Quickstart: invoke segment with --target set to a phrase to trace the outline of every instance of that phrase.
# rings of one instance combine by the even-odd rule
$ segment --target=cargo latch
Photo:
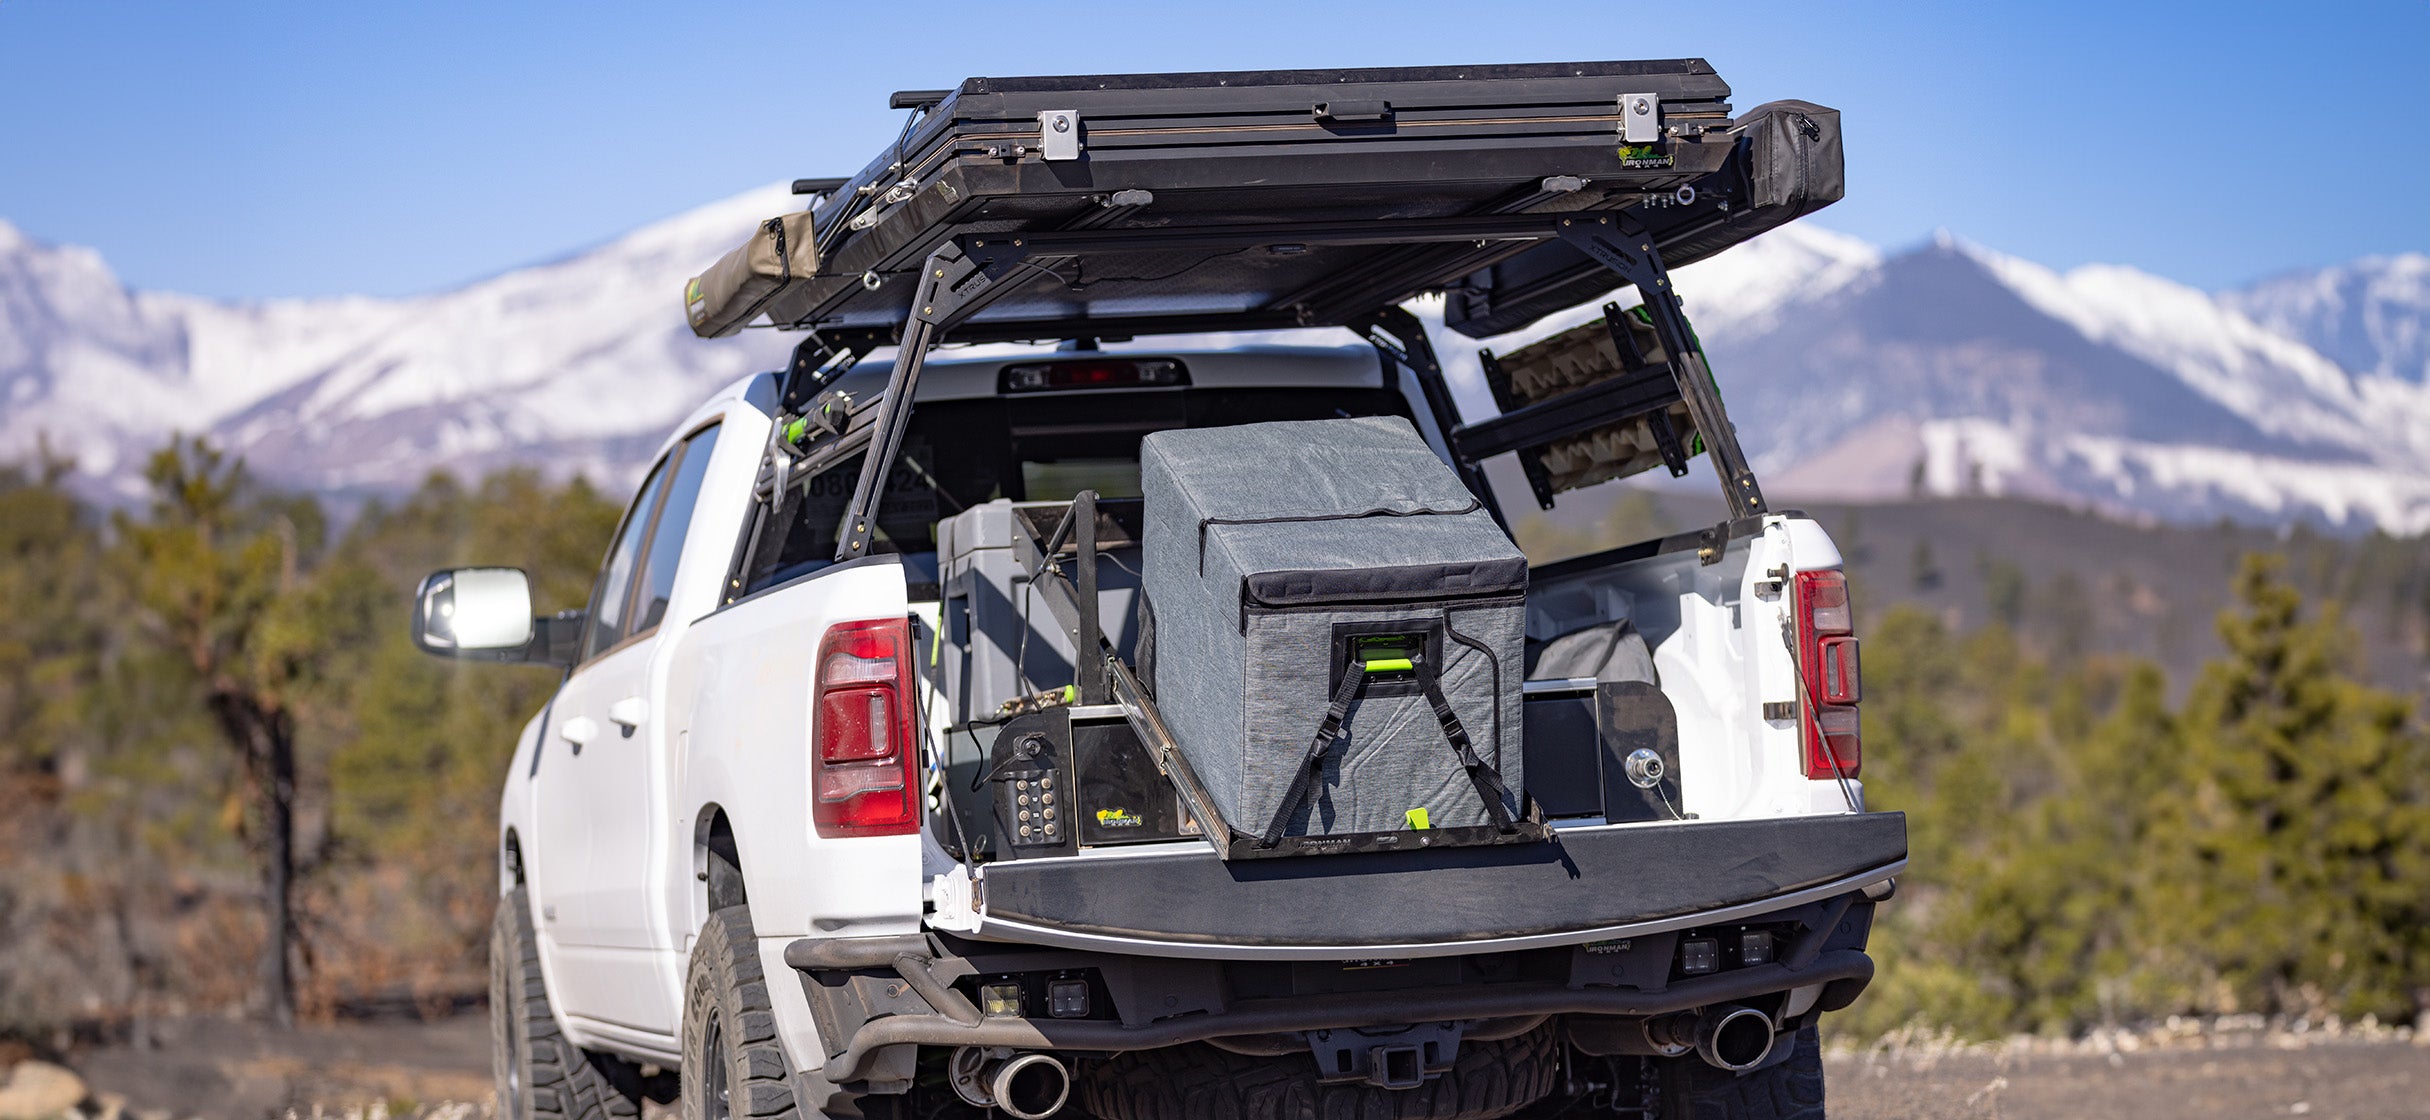
[[[1621,94],[1618,99],[1620,114],[1619,130],[1623,141],[1632,144],[1653,143],[1660,140],[1660,100],[1658,95],[1651,93]]]
[[[1044,159],[1050,161],[1074,160],[1080,158],[1081,146],[1081,116],[1076,110],[1044,110],[1037,114],[1041,131],[1040,148]]]

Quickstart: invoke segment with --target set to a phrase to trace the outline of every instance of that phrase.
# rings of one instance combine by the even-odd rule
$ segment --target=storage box
[[[1153,695],[1184,757],[1231,828],[1251,836],[1331,836],[1507,825],[1524,815],[1520,704],[1526,559],[1404,419],[1378,417],[1158,432],[1143,440],[1144,542],[1142,579],[1154,656]],[[1330,712],[1343,707],[1339,741],[1316,742]],[[1450,719],[1440,719],[1429,694],[1439,695]]]
[[[1015,520],[1024,509],[1066,509],[1065,503],[1015,503],[1000,499],[973,507],[938,523],[942,637],[930,672],[950,711],[949,725],[957,727],[998,715],[1002,703],[1075,682],[1075,645],[1015,556]],[[1127,659],[1136,650],[1137,546],[1117,541],[1103,551],[1108,561],[1100,566],[1100,618],[1106,634]]]

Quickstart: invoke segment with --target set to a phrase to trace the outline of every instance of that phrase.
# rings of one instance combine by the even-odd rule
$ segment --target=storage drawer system
[[[1050,707],[956,739],[944,776],[958,808],[941,833],[958,858],[989,859],[1074,855],[1086,849],[1207,837],[1208,830],[1118,705]],[[1535,809],[1547,823],[1630,823],[1681,820],[1677,725],[1667,700],[1644,683],[1580,680],[1527,683],[1524,707],[1526,764]],[[1229,857],[1419,850],[1418,835],[1389,831],[1347,837],[1333,844],[1295,839],[1275,853],[1259,852],[1251,840],[1216,840],[1219,853]],[[1649,768],[1643,750],[1657,762]]]

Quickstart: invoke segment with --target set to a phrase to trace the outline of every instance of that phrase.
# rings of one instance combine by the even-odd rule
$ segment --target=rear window
[[[1268,388],[1264,389],[1197,389],[1004,397],[923,403],[916,407],[879,511],[874,551],[926,561],[921,567],[932,574],[936,522],[998,498],[1020,501],[1066,500],[1085,488],[1110,498],[1139,496],[1139,440],[1150,432],[1178,428],[1375,415],[1411,416],[1405,397],[1388,389]],[[756,542],[745,595],[831,565],[841,524],[862,464],[858,456],[797,484],[796,494]]]

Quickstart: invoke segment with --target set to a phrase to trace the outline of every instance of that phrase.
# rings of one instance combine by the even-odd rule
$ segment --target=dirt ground
[[[1831,1115],[1846,1120],[1997,1120],[2049,1117],[2070,1120],[2226,1120],[2430,1117],[2430,1049],[2398,1032],[2213,1031],[2205,1029],[2063,1043],[2024,1041],[1982,1047],[1913,1040],[1829,1057]],[[486,1019],[474,1012],[435,1022],[397,1021],[352,1022],[283,1034],[258,1025],[213,1019],[166,1024],[154,1050],[114,1045],[69,1056],[96,1094],[124,1098],[124,1116],[149,1120],[310,1120],[473,1120],[490,1116]]]
[[[2293,1044],[2227,1036],[2203,1046],[2102,1053],[2088,1047],[2057,1054],[2021,1048],[1972,1048],[1943,1054],[1877,1053],[1833,1056],[1826,1064],[1832,1116],[1846,1120],[2002,1120],[2006,1118],[2079,1118],[2083,1120],[2258,1120],[2265,1117],[2352,1118],[2430,1117],[2430,1049],[2397,1039],[2320,1039]]]
[[[97,1101],[109,1094],[124,1098],[126,1115],[144,1120],[256,1120],[387,1116],[459,1120],[488,1116],[491,1084],[486,1014],[475,1012],[429,1022],[405,1018],[346,1022],[285,1032],[255,1022],[211,1018],[178,1020],[156,1026],[153,1048],[121,1044],[68,1055],[66,1063],[83,1077]]]

